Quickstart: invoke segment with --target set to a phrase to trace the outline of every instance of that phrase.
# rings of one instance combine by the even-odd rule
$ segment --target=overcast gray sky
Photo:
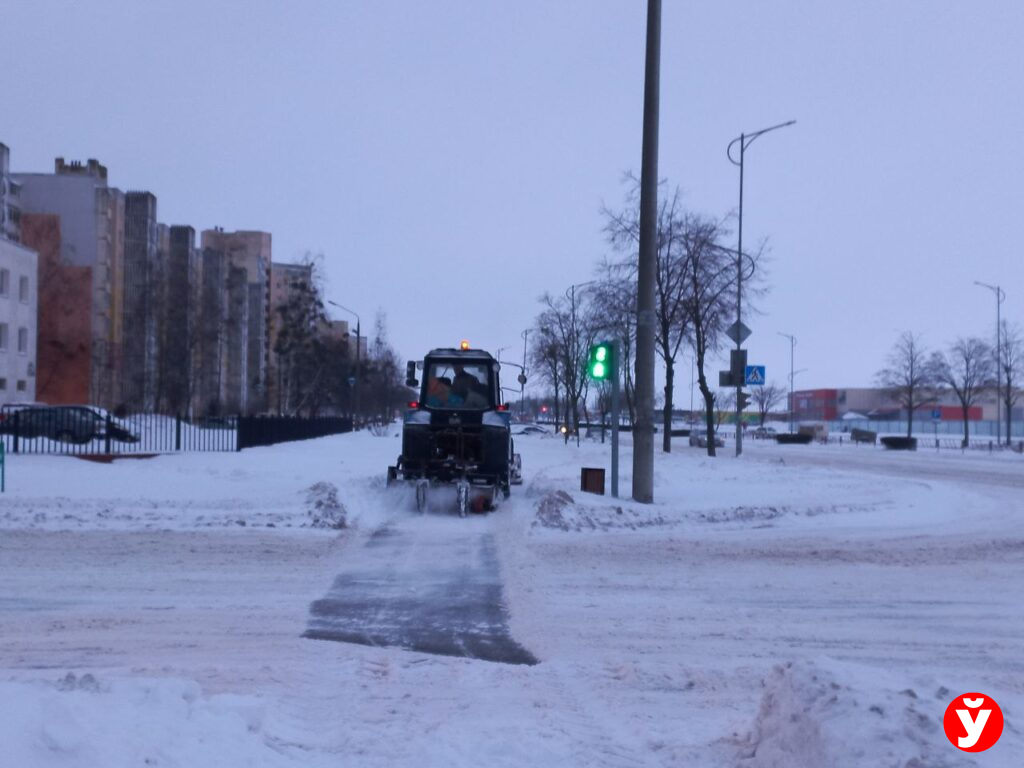
[[[521,332],[533,323],[540,293],[587,280],[605,252],[600,205],[622,202],[622,173],[640,168],[645,3],[638,1],[398,2],[69,2],[10,0],[0,16],[5,76],[0,87],[0,140],[10,146],[14,171],[50,171],[54,157],[101,159],[118,188],[152,190],[165,223],[272,231],[276,261],[296,260],[308,251],[325,253],[327,296],[359,312],[366,333],[379,307],[387,313],[391,341],[405,357],[467,338],[475,345],[521,357]],[[1024,205],[1024,149],[1018,135],[1024,123],[1024,4],[1018,0],[858,2],[665,0],[663,18],[660,176],[683,188],[689,208],[723,216],[737,207],[738,171],[725,157],[726,144],[735,137],[792,118],[797,125],[761,138],[746,153],[744,243],[767,238],[771,251],[768,295],[750,324],[749,357],[784,386],[789,368],[789,343],[776,332],[796,334],[797,388],[869,385],[900,330],[919,331],[931,346],[995,330],[995,297],[972,282],[1001,283],[1007,294],[1003,317],[1024,322],[1024,259],[1017,236]],[[688,400],[688,376],[679,375],[678,401]]]

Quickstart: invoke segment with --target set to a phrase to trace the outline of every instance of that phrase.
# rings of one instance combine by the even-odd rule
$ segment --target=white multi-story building
[[[5,238],[16,242],[20,241],[20,218],[21,214],[20,197],[20,186],[11,176],[9,168],[9,148],[0,142],[0,238]]]
[[[36,253],[14,241],[0,237],[0,404],[35,401],[36,388],[37,312],[38,270]]]

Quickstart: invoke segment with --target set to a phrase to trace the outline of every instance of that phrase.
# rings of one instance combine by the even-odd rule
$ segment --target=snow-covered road
[[[548,766],[1017,766],[1024,743],[1024,612],[1024,514],[1018,488],[958,480],[960,471],[1012,473],[1024,467],[1009,455],[973,465],[965,458],[938,475],[881,472],[847,461],[846,449],[821,449],[802,466],[791,447],[750,444],[744,457],[711,460],[684,446],[656,461],[656,504],[647,506],[577,493],[580,466],[606,466],[607,444],[568,445],[542,436],[519,439],[526,482],[497,513],[481,517],[417,516],[384,491],[383,468],[394,458],[395,440],[359,434],[216,456],[181,455],[105,466],[56,457],[10,457],[7,494],[0,501],[0,739],[11,766],[54,766]],[[1008,724],[998,745],[980,757],[952,748],[941,728],[942,713],[955,694],[981,690],[998,700]],[[537,665],[510,665],[384,646],[415,646],[415,627],[505,638],[537,656]],[[360,625],[392,628],[360,644],[304,639],[323,599],[341,599],[341,615],[362,617]],[[442,620],[429,608],[461,601],[488,603],[489,619],[468,623],[462,610]],[[480,586],[460,595],[461,582]]]

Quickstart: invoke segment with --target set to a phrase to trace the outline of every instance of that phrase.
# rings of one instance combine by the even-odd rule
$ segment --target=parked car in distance
[[[124,421],[116,418],[103,409],[93,406],[67,405],[38,405],[7,412],[2,431],[16,434],[22,439],[43,438],[74,444],[85,444],[92,440],[109,438],[121,442],[138,442],[139,438]]]
[[[22,439],[44,438],[66,443],[83,444],[90,442],[96,435],[96,416],[85,409],[46,406],[20,409],[8,417],[9,425],[6,430],[15,434]]]
[[[535,424],[521,424],[512,426],[512,435],[552,434],[552,430],[540,426]]]
[[[691,446],[708,448],[708,434],[706,429],[695,429],[690,432],[689,439],[689,445]],[[724,447],[724,439],[715,433],[714,442],[716,447]]]
[[[52,406],[58,408],[70,408],[83,409],[90,412],[95,416],[97,424],[96,437],[102,439],[107,436],[108,425],[110,439],[122,442],[134,443],[140,440],[139,436],[133,432],[131,426],[124,420],[116,417],[104,408],[90,405],[68,405],[66,406]]]
[[[778,432],[772,427],[766,426],[762,426],[754,429],[752,433],[753,438],[758,439],[773,439]]]

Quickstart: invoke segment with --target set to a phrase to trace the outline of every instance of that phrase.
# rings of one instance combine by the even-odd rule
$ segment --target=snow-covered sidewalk
[[[0,737],[9,764],[23,766],[387,766],[573,765],[844,766],[1016,766],[1024,743],[1024,622],[1019,605],[1024,578],[1024,510],[1018,489],[964,482],[974,463],[943,478],[909,468],[905,476],[829,466],[848,454],[822,449],[812,466],[793,461],[792,447],[753,443],[744,458],[709,458],[684,445],[657,459],[654,506],[578,493],[580,466],[607,466],[608,446],[539,436],[517,438],[526,482],[500,510],[483,518],[430,520],[432,534],[476,528],[495,539],[513,637],[542,663],[519,666],[304,639],[311,605],[382,524],[415,533],[409,498],[383,487],[384,468],[398,453],[398,439],[356,434],[228,454],[191,454],[100,465],[63,457],[9,456],[8,491],[0,501]],[[982,690],[1000,702],[1007,725],[999,745],[974,757],[954,749],[942,731],[942,715],[953,695]],[[627,444],[622,489],[629,489]]]

